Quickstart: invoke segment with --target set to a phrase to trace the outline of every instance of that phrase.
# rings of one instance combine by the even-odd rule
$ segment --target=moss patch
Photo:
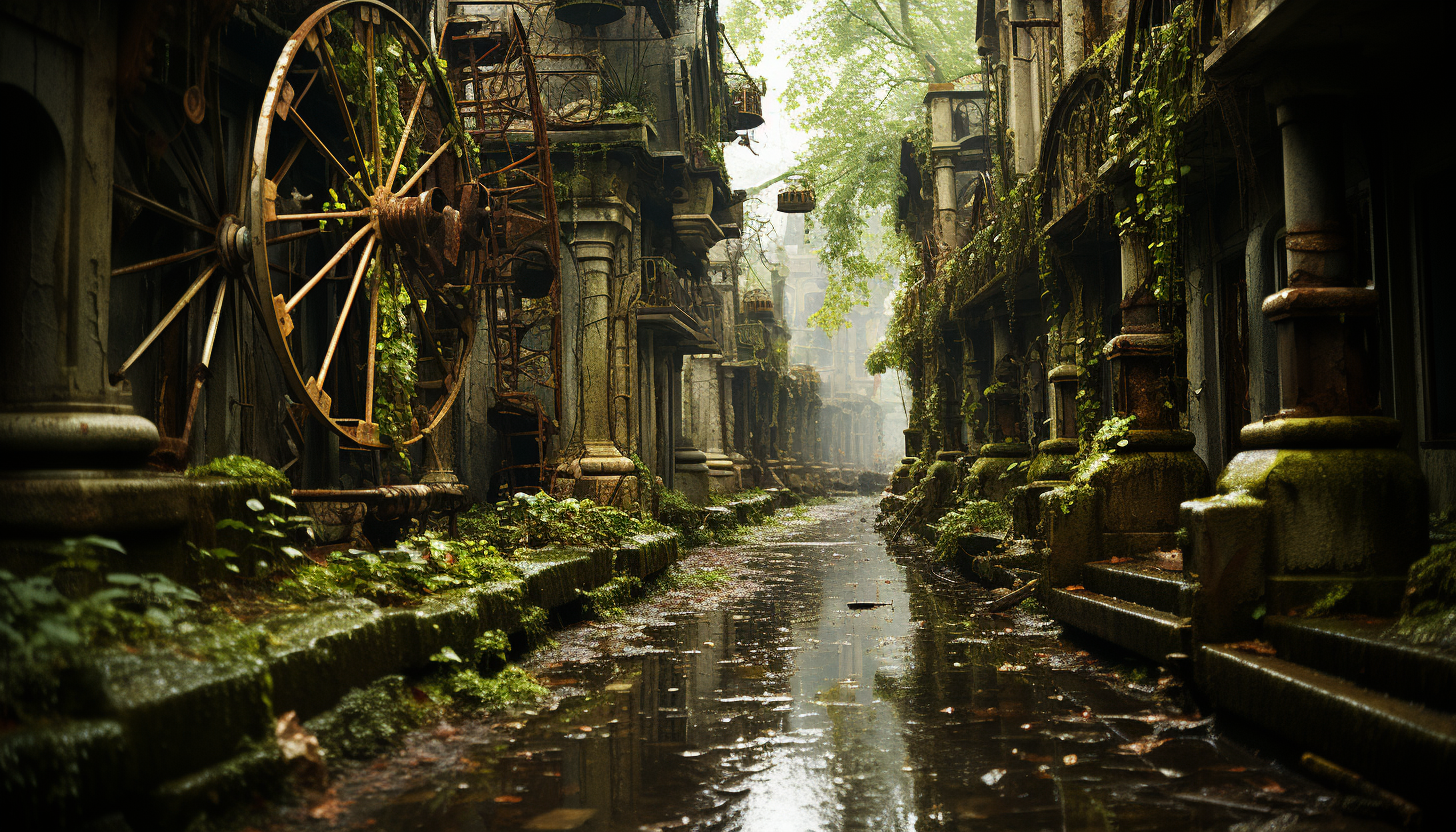
[[[274,493],[286,494],[291,491],[292,486],[287,477],[279,470],[258,459],[242,455],[231,455],[213,459],[202,465],[192,467],[187,470],[185,476],[190,479],[209,477],[226,477],[253,484],[264,486]]]
[[[1417,644],[1433,646],[1448,649],[1456,649],[1456,541],[1436,545],[1428,555],[1411,566],[1406,594],[1402,603],[1402,616],[1393,629],[1393,634]]]

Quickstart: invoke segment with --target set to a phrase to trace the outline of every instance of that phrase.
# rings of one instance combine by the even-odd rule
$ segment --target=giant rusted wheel
[[[428,45],[405,19],[382,2],[346,0],[319,8],[294,32],[277,60],[258,119],[253,146],[248,220],[253,281],[264,308],[263,323],[294,396],[311,414],[340,435],[366,448],[412,443],[429,434],[445,416],[461,388],[474,336],[481,258],[469,240],[476,206],[451,204],[471,201],[474,160],[447,84]]]

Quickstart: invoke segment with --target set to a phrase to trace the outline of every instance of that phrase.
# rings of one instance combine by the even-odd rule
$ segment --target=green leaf
[[[126,554],[125,548],[116,540],[96,535],[89,535],[80,539],[80,543],[93,547],[107,549],[114,551],[121,554]]]
[[[138,575],[130,573],[110,573],[107,577],[108,582],[120,585],[129,586],[136,586],[144,583],[144,579]]]
[[[278,494],[270,494],[267,496],[272,500],[288,507],[296,509],[297,507],[297,503],[289,497]]]
[[[442,649],[430,657],[430,661],[461,663],[464,661],[453,648],[447,645],[441,648]]]
[[[245,503],[246,507],[255,512],[262,512],[265,507],[262,502],[255,498],[250,498]]]

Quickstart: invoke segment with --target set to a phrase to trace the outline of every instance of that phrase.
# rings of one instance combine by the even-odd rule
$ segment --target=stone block
[[[1041,512],[1041,528],[1046,540],[1046,580],[1051,587],[1079,584],[1082,578],[1082,569],[1086,563],[1102,559],[1101,509],[1102,497],[1098,490],[1089,487],[1068,485],[1045,492],[1040,498]]]
[[[972,499],[983,499],[999,502],[1007,498],[1012,489],[1024,485],[1027,481],[1027,462],[1025,458],[990,456],[982,455],[972,466],[962,486],[962,493]]]
[[[1193,611],[1194,632],[1199,641],[1222,642],[1246,640],[1257,635],[1256,609],[1264,601],[1267,519],[1265,502],[1243,493],[1215,496],[1183,503],[1181,509],[1183,525],[1187,530],[1187,542],[1183,551],[1185,576],[1199,584]]]
[[[1268,570],[1271,575],[1356,573],[1403,576],[1411,563],[1425,555],[1428,548],[1427,487],[1417,463],[1396,449],[1305,448],[1244,451],[1232,460],[1220,479],[1219,490],[1226,493],[1242,490],[1268,502],[1269,552]]]
[[[1066,485],[1066,481],[1032,481],[1025,485],[1011,489],[1009,496],[1012,533],[1014,537],[1021,539],[1040,539],[1041,506],[1040,502],[1041,494]]]
[[[1208,492],[1208,473],[1205,463],[1191,450],[1137,450],[1112,454],[1088,473],[1087,482],[1102,492],[1103,552],[1105,556],[1133,556],[1158,549],[1176,547],[1176,533],[1180,527],[1180,507],[1183,502],[1205,496]]]

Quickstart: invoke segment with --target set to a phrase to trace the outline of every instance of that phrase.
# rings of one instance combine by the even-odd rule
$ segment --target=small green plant
[[[256,498],[249,498],[244,505],[254,515],[250,523],[229,517],[216,521],[215,528],[220,532],[237,532],[236,537],[242,541],[239,551],[226,547],[201,548],[189,543],[203,563],[221,568],[234,573],[240,573],[239,561],[251,564],[258,575],[266,574],[280,565],[280,555],[301,562],[305,557],[304,552],[295,544],[301,541],[311,542],[313,538],[312,519],[306,515],[283,515],[278,512],[284,509],[297,510],[297,504],[289,497],[277,493],[268,495],[269,502],[276,504],[279,510],[272,510],[262,501]]]
[[[515,665],[508,665],[493,677],[484,677],[478,671],[468,668],[457,670],[447,676],[443,686],[455,699],[486,710],[497,710],[531,704],[544,697],[549,692],[530,673]]]
[[[937,537],[935,551],[937,559],[948,559],[954,552],[958,544],[958,538],[965,535],[1003,532],[1010,524],[1010,516],[1005,506],[997,502],[986,500],[976,500],[961,504],[946,514],[935,526]]]

